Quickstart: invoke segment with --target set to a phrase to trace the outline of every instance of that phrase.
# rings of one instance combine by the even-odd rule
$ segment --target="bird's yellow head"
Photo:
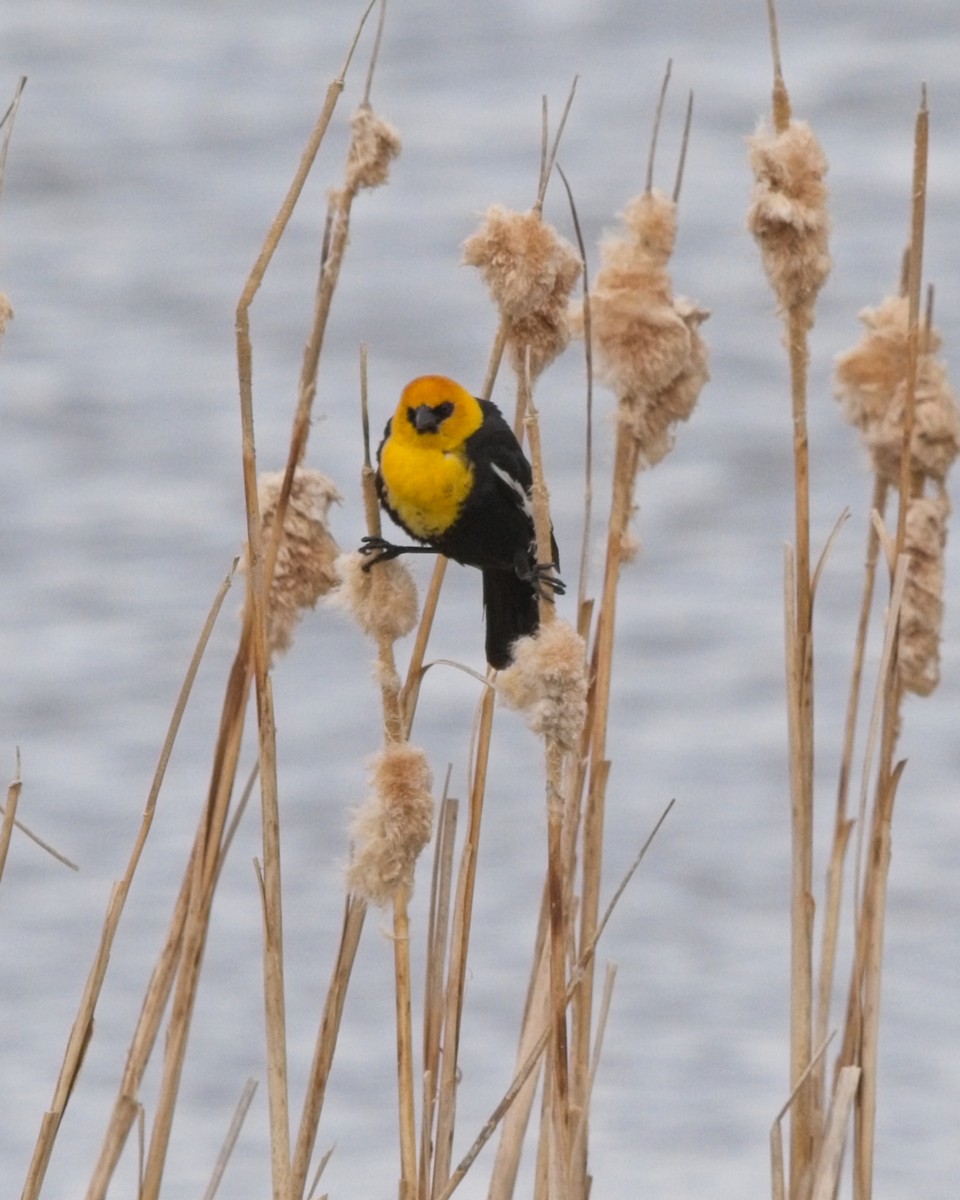
[[[436,375],[427,375],[413,380],[404,389],[392,423],[391,436],[400,443],[433,449],[444,453],[459,450],[463,444],[482,424],[483,415],[479,402],[463,387],[451,379]]]

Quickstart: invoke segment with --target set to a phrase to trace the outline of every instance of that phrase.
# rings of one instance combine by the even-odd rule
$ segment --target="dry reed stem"
[[[492,1170],[487,1200],[511,1200],[514,1194],[524,1140],[535,1096],[538,1076],[536,1068],[540,1060],[524,1079],[503,1118],[501,1134]],[[531,977],[516,1056],[515,1075],[532,1054],[541,1030],[548,1025],[550,1009],[549,943],[545,935],[546,925],[544,919],[545,905],[542,909]]]
[[[435,1143],[432,1194],[440,1192],[449,1181],[456,1107],[457,1067],[480,831],[491,739],[495,694],[492,688],[485,688],[481,699],[474,767],[471,781],[468,826],[461,854],[457,882],[444,1004],[442,1042],[443,1049],[438,1087],[438,1115]]]
[[[910,237],[910,245],[907,261],[907,277],[908,323],[906,387],[904,399],[900,482],[900,500],[896,537],[896,554],[902,554],[904,546],[908,500],[914,493],[914,483],[911,472],[911,454],[916,404],[917,372],[919,352],[919,329],[923,262],[929,134],[929,117],[924,84],[921,94],[921,104],[915,120]]]
[[[398,788],[402,783],[402,802],[397,820],[406,823],[415,815],[410,796],[411,789],[430,788],[425,757],[407,744],[400,685],[393,648],[396,630],[383,627],[375,629],[385,745],[380,758],[376,832],[368,824],[374,813],[360,814],[354,828],[362,827],[369,835],[354,849],[351,880],[364,878],[359,858],[391,863],[391,876],[383,879],[384,894],[393,893],[393,936],[401,1179],[400,1200],[415,1200],[417,1189],[417,1162],[414,1087],[409,922],[407,903],[415,859],[424,841],[419,831],[414,842],[406,836],[398,874],[396,870],[397,851],[389,849],[397,839],[385,840],[378,832],[389,810],[397,808]],[[367,354],[361,347],[361,404],[365,437],[361,487],[369,535],[378,536],[381,528],[375,478],[370,456],[368,430]],[[385,773],[390,754],[397,765],[388,782]],[[422,820],[423,798],[429,803],[428,793],[416,800],[416,812]],[[411,752],[403,757],[403,780],[396,773],[402,768],[397,753],[402,749]],[[416,780],[409,779],[411,769],[416,770]],[[384,846],[374,854],[375,844]]]
[[[608,964],[605,975],[591,1062],[587,1076],[583,1100],[578,1097],[577,1118],[572,1140],[571,1161],[575,1164],[582,1162],[586,1168],[590,1104],[599,1066],[600,1058],[608,1021],[617,969],[616,964]],[[583,1185],[580,1194],[588,1197],[592,1181],[589,1176],[585,1176],[582,1181]]]
[[[141,824],[122,878],[112,889],[97,948],[68,1040],[50,1107],[44,1119],[43,1129],[35,1147],[24,1188],[22,1200],[31,1200],[39,1194],[61,1120],[81,1066],[86,1047],[92,1034],[95,1010],[105,977],[111,951],[128,893],[150,830],[166,769],[201,660],[233,577],[235,564],[219,588],[196,645],[175,705],[151,784]]]
[[[6,805],[3,811],[3,819],[0,825],[0,880],[2,880],[3,872],[8,853],[12,833],[14,826],[19,799],[22,789],[20,755],[19,746],[16,750],[16,762],[14,778],[8,786]]]
[[[863,885],[862,918],[857,927],[857,956],[860,973],[859,1064],[862,1070],[855,1124],[854,1185],[855,1200],[868,1200],[872,1197],[876,1107],[880,985],[883,953],[883,935],[893,804],[904,762],[894,763],[904,685],[898,667],[899,623],[907,577],[907,565],[904,554],[908,507],[916,486],[910,470],[916,393],[929,131],[929,117],[924,86],[915,122],[910,245],[907,263],[908,339],[907,375],[903,409],[903,433],[898,520],[894,551],[896,559],[890,605],[893,626],[891,656],[883,675],[880,757],[874,805],[868,865]]]
[[[291,1195],[297,1200],[304,1196],[309,1169],[331,1069],[349,982],[364,923],[367,905],[364,901],[355,897],[347,897],[343,925],[338,951],[317,1034],[291,1168]]]
[[[257,491],[252,392],[252,354],[249,330],[249,309],[302,189],[344,85],[344,76],[371,7],[364,13],[340,75],[330,84],[321,115],[304,151],[298,171],[263,246],[238,303],[236,320],[238,375],[242,432],[242,454],[249,554],[248,593],[253,671],[256,688],[259,743],[263,852],[264,987],[273,1200],[285,1200],[289,1193],[291,1164],[283,964],[281,876],[274,711],[267,650],[266,593],[283,530],[294,472],[305,446],[323,332],[346,241],[350,199],[362,182],[344,188],[340,220],[334,224],[329,255],[322,271],[311,334],[307,346],[287,468],[277,506],[276,521],[265,564],[261,538],[262,530]]]
[[[401,1177],[399,1194],[401,1200],[415,1200],[417,1191],[417,1148],[415,1116],[412,1029],[408,897],[407,889],[401,886],[394,895],[393,910],[393,930],[399,1105]]]
[[[245,1119],[257,1087],[257,1080],[248,1078],[237,1105],[225,1139],[216,1161],[210,1182],[204,1192],[202,1200],[214,1200],[230,1157],[238,1139]]]
[[[428,1200],[432,1170],[433,1132],[435,1126],[441,1043],[443,995],[443,971],[449,933],[453,861],[459,806],[458,801],[448,796],[450,772],[449,768],[439,812],[432,876],[427,936],[422,1040],[423,1084],[421,1115],[421,1139],[418,1169],[418,1200]]]
[[[810,1074],[813,1028],[812,875],[813,847],[813,602],[809,532],[809,453],[807,423],[808,332],[813,323],[816,297],[829,271],[825,193],[821,178],[827,166],[809,126],[792,120],[790,101],[781,69],[775,6],[770,0],[768,8],[774,75],[772,102],[774,135],[757,134],[751,142],[751,160],[757,183],[748,223],[762,250],[765,268],[784,316],[790,368],[794,459],[795,559],[788,605],[788,704],[790,719],[791,843],[791,958],[790,1079],[797,1093],[791,1110],[790,1198],[800,1200],[808,1193],[815,1142],[816,1081]]]
[[[568,1038],[566,1008],[563,999],[566,989],[566,952],[569,935],[563,847],[563,821],[564,809],[562,789],[565,748],[554,725],[544,730],[546,745],[546,792],[548,837],[547,874],[550,938],[549,970],[551,1007],[555,1018],[552,1048],[550,1080],[555,1092],[548,1107],[553,1126],[552,1144],[555,1152],[551,1157],[558,1180],[558,1198],[570,1195],[570,1105]],[[533,398],[530,367],[530,352],[528,347],[524,355],[524,370],[518,374],[518,411],[525,411],[523,422],[527,433],[533,479],[532,500],[538,563],[552,561],[549,496],[544,477],[539,421]],[[539,603],[542,634],[549,629],[556,616],[554,603],[541,592]]]

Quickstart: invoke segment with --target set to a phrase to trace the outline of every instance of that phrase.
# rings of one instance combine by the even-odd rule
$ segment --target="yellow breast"
[[[462,450],[445,451],[427,444],[429,438],[420,438],[412,444],[390,438],[383,447],[380,466],[388,502],[413,537],[429,540],[443,534],[454,523],[473,484],[473,469]]]

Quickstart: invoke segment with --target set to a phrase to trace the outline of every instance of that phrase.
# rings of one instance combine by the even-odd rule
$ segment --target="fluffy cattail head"
[[[268,647],[271,657],[288,649],[302,611],[315,605],[335,584],[334,562],[339,553],[339,547],[328,529],[327,520],[330,504],[341,499],[334,484],[319,472],[299,467],[295,473],[284,524],[284,533],[277,556],[270,594],[268,612]],[[257,482],[265,551],[275,521],[284,472],[262,474]]]
[[[529,349],[531,375],[536,378],[565,348],[570,336],[567,321],[568,298],[581,272],[580,255],[534,210],[518,214],[495,204],[488,211],[479,229],[463,244],[464,263],[478,268],[499,311],[505,328],[512,365],[519,374],[524,368],[525,352]]]
[[[806,122],[791,120],[783,133],[773,133],[762,127],[749,141],[749,158],[755,179],[753,197],[748,216],[748,227],[760,246],[767,275],[782,311],[798,311],[804,318],[808,327],[812,326],[816,296],[832,269],[828,248],[829,221],[826,203],[827,193],[824,179],[827,169],[826,158],[811,128]]]
[[[372,761],[371,794],[356,812],[351,826],[352,852],[348,872],[348,887],[375,905],[386,905],[401,889],[412,890],[416,859],[431,837],[433,820],[432,775],[423,749],[405,742],[388,744]]]
[[[676,204],[668,197],[655,189],[631,200],[623,215],[625,232],[606,237],[601,246],[601,264],[591,295],[591,327],[599,377],[624,401],[652,395],[669,386],[683,370],[690,352],[690,331],[674,306],[672,288],[667,266],[674,243],[676,228]]]
[[[906,690],[925,696],[931,693],[939,682],[939,656],[943,609],[944,561],[949,503],[946,493],[941,487],[935,496],[912,498],[907,508],[904,548],[909,557],[900,616],[900,633],[898,645],[898,663],[901,681]]]
[[[356,110],[351,119],[351,138],[346,171],[345,190],[352,193],[365,188],[370,189],[378,187],[387,182],[390,163],[400,153],[401,143],[399,135],[395,128],[379,117],[368,103],[364,103]]]
[[[584,641],[571,624],[558,619],[540,627],[534,635],[520,639],[514,644],[512,665],[497,674],[496,687],[503,701],[510,707],[522,711],[530,728],[540,736],[555,741],[564,751],[577,750],[585,718],[587,683]]]
[[[599,378],[613,389],[619,400],[619,419],[635,437],[642,464],[650,466],[661,460],[673,445],[673,430],[679,421],[688,419],[709,376],[707,347],[698,330],[710,313],[684,298],[674,298],[668,267],[676,236],[676,202],[661,192],[651,189],[630,201],[623,215],[625,232],[606,238],[601,247],[602,261],[591,296],[591,330]],[[573,312],[572,325],[582,329],[582,313]]]
[[[364,570],[364,564],[369,564],[369,558],[357,552],[341,554],[333,565],[339,582],[331,597],[331,601],[351,612],[365,633],[375,639],[384,638],[391,641],[407,635],[414,627],[418,618],[418,600],[415,582],[408,568],[397,559],[377,563],[368,570]]]
[[[877,309],[866,309],[859,315],[867,330],[858,344],[837,358],[836,368],[836,392],[848,420],[861,432],[877,474],[893,487],[899,486],[909,354],[909,306],[906,297],[887,297]],[[942,342],[938,333],[932,328],[918,330],[917,371],[914,392],[914,419],[910,452],[912,473],[941,482],[960,449],[960,411],[948,380],[945,365],[936,355]]]

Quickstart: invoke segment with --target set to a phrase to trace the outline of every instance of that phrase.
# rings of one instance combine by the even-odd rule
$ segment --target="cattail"
[[[906,514],[904,548],[909,557],[901,609],[898,660],[901,681],[905,689],[923,696],[930,694],[939,682],[939,650],[943,615],[944,555],[946,540],[946,524],[950,509],[946,491],[941,487],[935,496],[914,498],[909,502]]]
[[[522,711],[531,729],[540,736],[552,740],[566,751],[577,749],[585,718],[587,684],[584,641],[574,627],[566,622],[558,619],[540,627],[535,634],[520,639],[514,644],[512,665],[498,673],[496,683],[498,693],[509,707]]]
[[[400,889],[411,891],[416,859],[431,837],[433,820],[432,776],[425,753],[418,747],[403,742],[388,744],[372,761],[371,794],[355,814],[351,827],[352,853],[347,876],[350,889],[375,905],[387,904]]]
[[[11,302],[4,292],[0,292],[0,341],[1,343],[8,323],[14,316],[14,311]]]
[[[295,473],[284,524],[284,535],[279,547],[271,586],[268,615],[268,648],[271,656],[289,649],[302,610],[315,607],[319,598],[331,590],[336,582],[334,563],[340,550],[327,525],[329,504],[342,498],[333,483],[319,472],[299,467]],[[276,514],[284,472],[262,474],[257,481],[265,548],[269,543],[269,536]]]
[[[498,309],[505,328],[511,363],[518,374],[524,370],[526,353],[529,348],[530,376],[535,379],[567,346],[570,336],[567,314],[569,296],[580,275],[582,265],[579,253],[533,210],[518,214],[495,204],[488,211],[479,229],[463,244],[464,264],[477,267]]]
[[[861,432],[877,474],[892,487],[899,487],[909,352],[909,307],[906,297],[894,296],[886,298],[877,309],[865,309],[859,316],[867,330],[859,343],[836,360],[836,391],[846,418]],[[936,354],[942,344],[939,333],[933,328],[919,331],[920,343],[914,392],[914,420],[910,452],[912,474],[942,482],[960,447],[960,411],[948,380],[945,364]]]
[[[400,153],[401,143],[399,135],[395,128],[379,117],[368,103],[363,103],[351,117],[351,139],[346,170],[345,190],[353,194],[362,189],[376,188],[387,182],[390,162]]]
[[[709,376],[707,347],[698,330],[709,313],[686,299],[674,296],[668,267],[676,236],[676,202],[654,188],[632,199],[623,213],[625,233],[606,238],[601,248],[601,265],[591,296],[591,329],[599,376],[619,397],[619,418],[636,439],[641,461],[648,466],[659,462],[672,446],[675,424],[689,417]],[[582,315],[575,306],[570,319],[577,332],[582,331]]]
[[[832,268],[828,248],[829,222],[824,179],[827,169],[826,158],[810,126],[805,121],[791,120],[782,133],[772,133],[763,126],[749,140],[749,159],[755,178],[753,198],[748,215],[748,227],[760,245],[765,269],[782,311],[799,313],[808,329],[812,327],[816,297]]]
[[[337,587],[331,596],[331,601],[351,612],[364,632],[372,638],[393,641],[408,634],[414,627],[418,619],[418,598],[415,582],[407,566],[396,559],[379,562],[374,570],[363,570],[364,566],[369,560],[357,551],[340,555],[334,565],[338,581]]]

